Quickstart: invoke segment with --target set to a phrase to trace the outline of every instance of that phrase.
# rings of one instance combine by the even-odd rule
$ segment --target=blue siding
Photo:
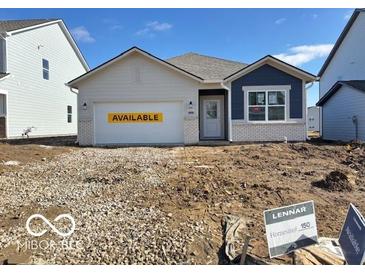
[[[274,85],[291,85],[290,96],[290,118],[303,118],[303,99],[302,92],[303,94],[302,80],[286,73],[273,67],[269,65],[263,65],[257,69],[233,81],[231,89],[232,91],[232,105],[231,103],[232,111],[232,119],[244,119],[244,109],[246,102],[244,102],[244,93],[242,90],[242,86],[251,86]]]

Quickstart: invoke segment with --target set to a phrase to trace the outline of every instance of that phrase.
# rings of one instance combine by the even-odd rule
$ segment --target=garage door
[[[132,102],[130,103],[96,103],[94,106],[94,117],[95,143],[100,145],[105,144],[150,144],[183,143],[183,110],[181,102]]]

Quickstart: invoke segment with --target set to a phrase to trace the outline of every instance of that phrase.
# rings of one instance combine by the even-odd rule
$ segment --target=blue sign
[[[339,239],[339,243],[345,257],[347,264],[352,265],[362,265],[365,260],[365,220],[364,218],[354,205],[350,204],[346,219],[341,232]]]

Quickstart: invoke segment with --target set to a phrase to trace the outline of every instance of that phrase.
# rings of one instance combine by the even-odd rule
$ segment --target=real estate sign
[[[317,243],[318,239],[314,205],[313,201],[306,202],[283,207],[268,210],[264,211],[264,216],[269,252],[271,258],[286,254],[303,247]]]
[[[365,259],[365,219],[354,205],[350,204],[343,228],[340,234],[339,243],[342,249],[345,258],[347,263],[351,265],[360,265],[364,263]]]
[[[163,113],[159,112],[155,113],[147,112],[138,113],[140,112],[121,113],[117,113],[113,112],[114,113],[108,113],[108,123],[151,123],[162,122],[163,120]]]

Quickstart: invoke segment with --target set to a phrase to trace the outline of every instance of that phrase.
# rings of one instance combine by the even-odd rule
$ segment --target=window
[[[281,121],[285,120],[285,91],[248,91],[248,117],[249,121]]]
[[[3,94],[0,94],[0,117],[6,115],[6,98],[5,96],[7,95]]]
[[[68,123],[72,123],[72,106],[67,106],[67,121]]]
[[[216,101],[207,101],[206,104],[206,118],[209,119],[217,119],[218,115],[218,109],[217,111],[218,106],[218,102]]]
[[[42,59],[43,75],[43,79],[49,80],[49,61],[45,59]]]

